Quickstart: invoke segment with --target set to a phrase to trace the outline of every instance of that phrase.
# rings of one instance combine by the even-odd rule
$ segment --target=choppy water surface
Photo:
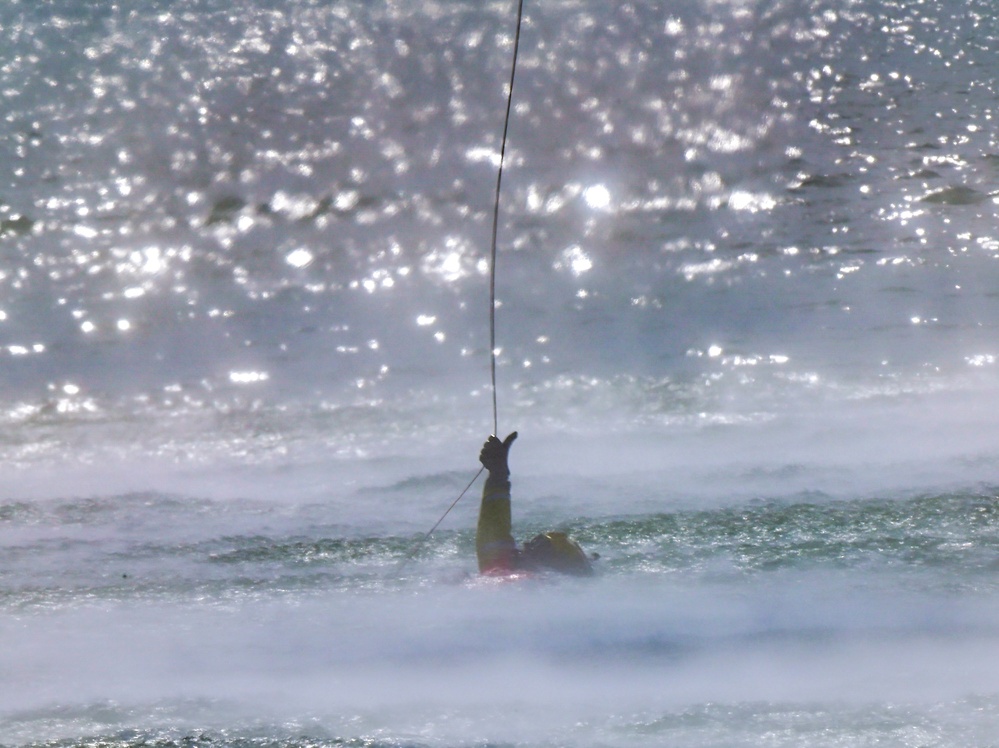
[[[513,455],[516,534],[566,528],[601,559],[596,580],[481,581],[474,574],[475,488],[427,541],[419,541],[475,473],[478,447],[489,429],[488,238],[516,10],[511,2],[231,2],[145,0],[127,5],[9,0],[0,9],[0,461],[0,744],[11,746],[628,746],[991,746],[998,727],[999,428],[996,423],[999,148],[996,138],[998,24],[990,4],[799,0],[612,4],[578,0],[526,4],[506,165],[497,268],[500,424],[522,432]]]

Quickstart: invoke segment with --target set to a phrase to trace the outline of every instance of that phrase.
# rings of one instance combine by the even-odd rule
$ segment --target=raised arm
[[[480,573],[502,573],[514,571],[517,561],[517,550],[511,531],[511,504],[508,456],[510,447],[518,434],[514,432],[501,442],[496,436],[490,436],[481,450],[479,459],[489,473],[484,486],[477,527],[476,548]]]

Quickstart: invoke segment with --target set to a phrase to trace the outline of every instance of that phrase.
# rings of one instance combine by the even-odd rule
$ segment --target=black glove
[[[481,464],[489,471],[491,479],[507,480],[509,476],[508,453],[511,445],[518,435],[516,431],[508,435],[502,443],[495,435],[491,435],[484,444],[479,457]]]

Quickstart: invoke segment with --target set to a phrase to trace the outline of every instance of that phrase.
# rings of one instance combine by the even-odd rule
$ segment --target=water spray
[[[490,361],[493,421],[493,435],[499,436],[498,426],[496,332],[496,271],[497,243],[503,170],[511,110],[522,22],[524,0],[518,0],[516,23],[511,68],[507,92],[507,100],[500,149],[495,192],[490,249],[489,323],[490,333]],[[431,528],[403,559],[396,571],[400,572],[411,559],[418,548],[423,545],[451,511],[464,496],[486,468],[480,467],[476,474]]]

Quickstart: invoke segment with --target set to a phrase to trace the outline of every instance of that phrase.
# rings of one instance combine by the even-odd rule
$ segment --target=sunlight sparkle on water
[[[337,194],[333,202],[334,207],[339,211],[346,212],[351,210],[356,207],[360,200],[360,193],[356,190],[346,190]]]
[[[990,354],[980,354],[968,357],[965,359],[969,365],[976,367],[981,367],[994,364],[998,358],[994,355]]]
[[[231,371],[229,374],[229,381],[235,384],[252,384],[266,381],[270,378],[267,371]]]
[[[593,262],[589,256],[576,244],[564,250],[560,255],[560,257],[553,265],[556,270],[568,269],[574,276],[578,277],[584,273],[590,271],[593,267]]]
[[[609,209],[611,202],[611,195],[607,187],[601,184],[597,184],[586,188],[583,192],[583,199],[590,208],[596,210],[605,210]]]
[[[487,163],[494,167],[498,167],[500,163],[500,155],[495,149],[483,146],[478,146],[466,150],[465,156],[468,161],[475,163]]]
[[[79,225],[79,226],[74,227],[73,232],[80,237],[90,239],[98,236],[98,231],[88,226]]]
[[[15,344],[9,345],[6,349],[11,356],[22,356],[32,354],[40,354],[45,352],[46,348],[44,344],[39,343],[35,343],[30,346]]]
[[[432,250],[422,260],[422,270],[428,275],[437,277],[447,283],[452,283],[467,277],[470,273],[466,257],[470,257],[473,253],[472,248],[463,240],[457,237],[448,237],[445,241],[445,250]]]
[[[297,248],[289,253],[286,257],[286,262],[296,268],[303,268],[311,264],[314,258],[313,254],[308,250],[304,248]]]
[[[166,262],[162,250],[157,246],[151,246],[143,249],[131,252],[129,256],[130,270],[144,274],[156,274],[162,272],[166,267]]]
[[[744,191],[733,191],[729,196],[728,201],[728,205],[731,209],[739,211],[746,211],[754,213],[762,211],[769,211],[774,209],[777,204],[776,200],[771,196],[764,193],[756,194]]]

